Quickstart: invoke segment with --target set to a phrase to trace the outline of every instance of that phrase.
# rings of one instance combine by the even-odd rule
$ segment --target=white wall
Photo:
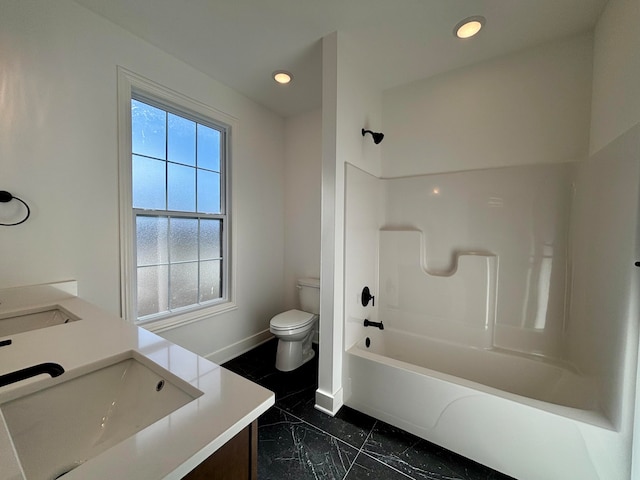
[[[317,110],[287,118],[285,125],[284,209],[285,215],[284,268],[285,309],[299,308],[295,283],[298,278],[312,277],[319,278],[320,272],[321,175],[322,159],[322,110]]]
[[[318,389],[315,396],[316,408],[333,415],[342,406],[342,389],[341,362],[342,356],[340,346],[342,339],[342,327],[340,323],[340,310],[342,294],[342,283],[340,279],[340,270],[336,268],[336,260],[340,253],[341,226],[335,219],[337,212],[338,173],[337,168],[337,121],[338,99],[338,34],[335,32],[324,37],[322,43],[322,160],[321,205],[321,253],[319,343],[319,356]],[[336,308],[336,296],[340,305]]]
[[[573,161],[584,159],[588,151],[592,58],[592,35],[582,35],[549,43],[386,91],[383,95],[383,119],[385,138],[383,145],[382,176],[391,177],[492,167]]]
[[[344,250],[344,262],[336,266],[344,277],[344,302],[341,306],[341,324],[345,329],[345,346],[352,342],[346,332],[350,327],[360,331],[362,321],[365,317],[375,322],[376,309],[370,305],[366,308],[361,305],[361,292],[365,285],[370,287],[372,294],[377,295],[377,261],[371,261],[377,257],[377,233],[375,229],[381,220],[383,200],[378,185],[367,173],[377,176],[381,175],[382,146],[386,140],[376,146],[370,134],[363,137],[361,133],[362,128],[378,132],[382,130],[382,95],[366,73],[358,69],[358,62],[354,61],[362,53],[351,42],[347,35],[343,35],[339,44],[338,109],[338,155],[335,169],[340,172],[342,187],[338,191],[343,217],[335,220],[344,224],[344,233],[341,237],[341,243]],[[348,182],[349,192],[346,188],[348,171],[356,182]]]
[[[590,152],[594,153],[638,123],[640,119],[640,31],[637,24],[640,17],[640,0],[609,0],[596,26],[595,32],[594,53],[593,94],[591,125]]]
[[[593,155],[592,176],[586,178],[597,185],[608,185],[601,195],[606,195],[598,213],[604,224],[616,223],[625,224],[624,232],[609,236],[604,229],[599,231],[593,242],[585,246],[585,256],[591,254],[595,260],[588,273],[599,275],[583,280],[596,291],[603,305],[584,319],[585,324],[583,344],[576,347],[576,353],[594,347],[595,356],[583,359],[589,368],[599,370],[618,369],[608,382],[622,397],[622,405],[608,404],[618,419],[627,442],[631,444],[630,425],[633,420],[635,395],[635,422],[631,479],[640,477],[640,397],[636,394],[640,383],[638,375],[638,269],[631,264],[640,258],[638,248],[638,199],[637,187],[640,158],[640,32],[637,27],[637,21],[640,16],[640,0],[609,0],[602,13],[595,29],[592,111],[590,139],[590,151]],[[618,350],[617,355],[602,365],[596,364],[604,348]],[[591,290],[586,290],[584,298],[573,300],[588,311]],[[607,286],[617,288],[605,296],[595,278],[601,278]],[[623,325],[624,330],[615,332],[611,324]],[[609,165],[605,178],[598,169],[602,169]],[[588,330],[589,322],[596,323],[596,329]],[[606,180],[617,175],[617,184]],[[634,188],[629,188],[628,181],[635,182]]]
[[[629,365],[630,354],[636,352],[638,347],[638,320],[637,303],[638,291],[633,287],[637,269],[633,264],[637,254],[638,202],[640,175],[640,124],[599,151],[588,160],[580,164],[575,185],[575,196],[571,227],[572,251],[572,292],[567,336],[568,358],[582,372],[598,380],[601,394],[601,405],[617,427],[630,418],[623,416],[622,406],[630,407],[629,393],[623,391],[625,384],[631,385],[628,379],[629,372],[635,370],[635,361]],[[633,345],[628,345],[629,339],[633,339]]]
[[[385,209],[384,181],[352,165],[347,165],[346,174],[345,203],[345,304],[344,325],[345,331],[344,340],[346,350],[362,338],[367,331],[363,325],[364,318],[377,323],[378,319],[379,286],[378,281],[378,263],[379,247],[378,230],[383,224]],[[372,295],[377,298],[367,306],[363,306],[361,300],[362,288],[369,286]]]
[[[345,313],[345,302],[357,302],[350,292],[357,286],[345,285],[344,261],[345,257],[345,167],[348,162],[375,173],[380,171],[380,150],[373,143],[370,136],[362,137],[361,132],[362,127],[378,131],[381,123],[381,94],[371,83],[365,74],[357,69],[352,59],[359,54],[352,45],[348,36],[335,32],[323,39],[323,103],[322,232],[319,385],[315,405],[334,414],[342,404],[342,379],[343,337]]]
[[[116,94],[116,68],[117,64],[239,119],[238,148],[233,157],[233,199],[237,239],[237,310],[164,333],[168,338],[204,356],[267,329],[269,318],[283,308],[284,182],[284,120],[234,91],[68,0],[3,1],[0,6],[0,176],[1,187],[26,200],[33,207],[32,219],[18,227],[0,227],[0,287],[77,279],[80,296],[114,313],[120,314]]]

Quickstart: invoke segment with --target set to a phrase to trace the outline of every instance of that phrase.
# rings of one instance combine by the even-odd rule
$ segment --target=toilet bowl
[[[270,322],[270,332],[278,338],[278,344],[276,356],[276,369],[286,372],[294,370],[315,357],[315,352],[312,347],[312,340],[315,324],[318,319],[319,303],[319,279],[300,279],[297,283],[302,310],[294,309],[281,313],[273,317]]]

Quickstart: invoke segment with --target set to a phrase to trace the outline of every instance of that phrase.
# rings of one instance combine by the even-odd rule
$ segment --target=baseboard
[[[320,389],[316,390],[315,398],[316,402],[315,404],[315,408],[320,411],[331,416],[335,416],[343,405],[343,390],[341,387],[336,393],[332,395],[322,391]]]
[[[251,336],[204,356],[207,359],[217,364],[222,364],[274,338],[269,329],[263,331]]]

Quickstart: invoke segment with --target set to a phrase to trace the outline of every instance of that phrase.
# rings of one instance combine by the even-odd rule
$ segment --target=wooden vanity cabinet
[[[183,478],[187,480],[257,480],[257,456],[258,424],[255,420]]]

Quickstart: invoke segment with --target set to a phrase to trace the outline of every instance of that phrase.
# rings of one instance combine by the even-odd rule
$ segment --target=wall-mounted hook
[[[362,291],[361,296],[361,301],[363,306],[367,306],[370,300],[372,302],[372,306],[375,306],[375,298],[371,293],[368,287],[369,286],[365,286]]]

